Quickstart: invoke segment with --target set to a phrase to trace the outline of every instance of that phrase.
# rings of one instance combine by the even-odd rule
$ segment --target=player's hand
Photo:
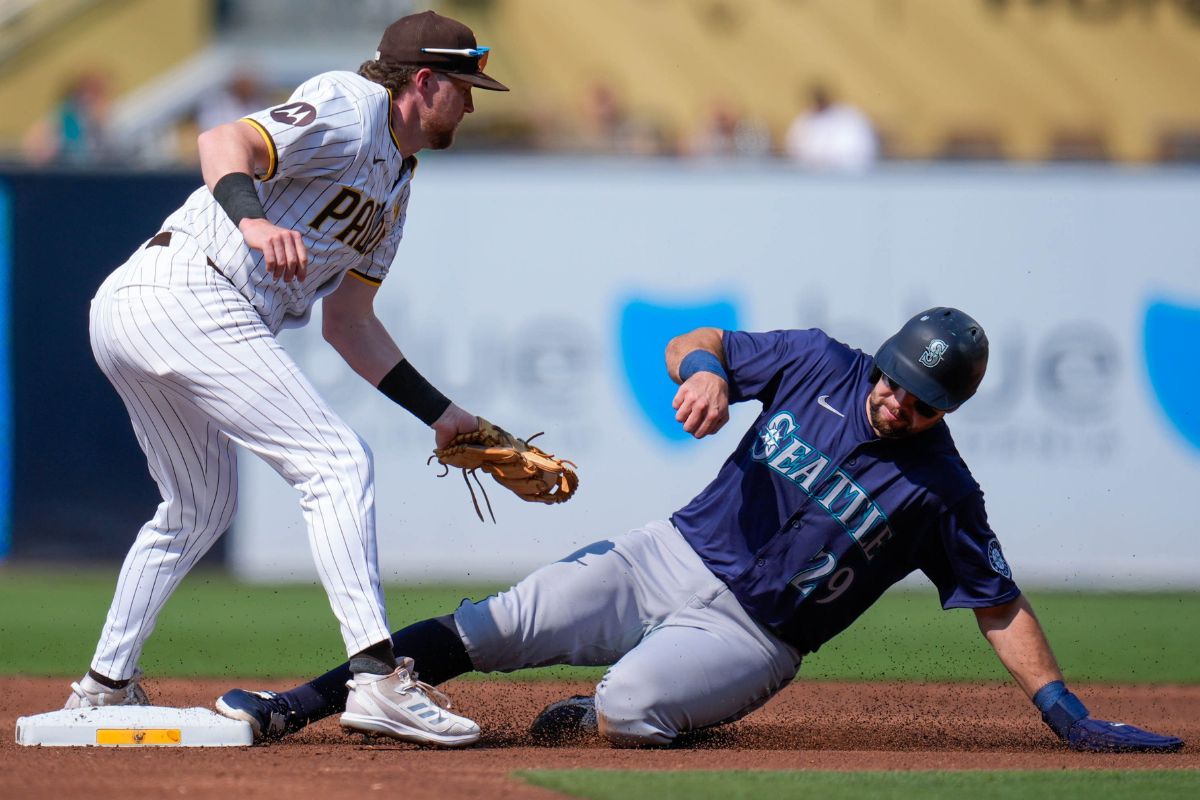
[[[676,410],[675,419],[682,424],[685,431],[698,439],[716,432],[722,428],[729,420],[728,384],[726,380],[710,372],[701,371],[693,375],[680,386],[673,401],[673,406]]]
[[[1067,732],[1066,741],[1071,749],[1079,751],[1108,752],[1171,752],[1181,749],[1185,743],[1178,737],[1157,734],[1128,724],[1094,719],[1089,717],[1074,722]]]
[[[248,246],[263,252],[266,269],[275,281],[289,282],[294,279],[301,281],[305,280],[308,258],[301,234],[297,231],[279,227],[263,218],[247,218],[240,221],[239,228]]]
[[[435,432],[435,447],[440,449],[448,445],[453,438],[461,433],[468,433],[478,430],[479,426],[478,418],[462,409],[452,402],[443,413],[431,426]]]

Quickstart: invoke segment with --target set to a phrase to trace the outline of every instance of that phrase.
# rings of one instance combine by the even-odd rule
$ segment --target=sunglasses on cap
[[[478,68],[481,72],[486,66],[490,47],[484,46],[473,48],[420,48],[421,52],[425,53],[443,55],[453,55],[478,59]]]
[[[921,416],[928,418],[933,418],[940,412],[926,403],[914,397],[915,401],[914,408],[915,412]],[[904,387],[885,374],[882,377],[890,390],[895,391]],[[912,393],[905,390],[910,395]]]

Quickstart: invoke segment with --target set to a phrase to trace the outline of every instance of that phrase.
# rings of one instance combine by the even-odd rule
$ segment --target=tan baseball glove
[[[481,469],[523,500],[551,504],[566,502],[573,496],[579,482],[574,463],[556,457],[528,443],[540,433],[523,440],[478,416],[479,430],[457,435],[447,446],[436,449],[429,460],[437,459],[446,469],[442,477],[449,473],[451,467],[461,469],[480,520],[484,518],[470,481],[473,476],[482,493],[490,515],[495,520],[488,497],[476,473]]]

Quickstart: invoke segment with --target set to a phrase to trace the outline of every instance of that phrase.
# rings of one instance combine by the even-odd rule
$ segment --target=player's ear
[[[422,95],[429,96],[436,92],[438,87],[437,75],[433,70],[426,68],[421,68],[411,78],[412,83]]]

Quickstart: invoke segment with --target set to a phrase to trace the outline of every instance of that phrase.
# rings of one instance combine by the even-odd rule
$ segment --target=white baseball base
[[[229,719],[204,708],[177,708],[154,706],[115,706],[95,708],[66,709],[19,718],[16,723],[16,742],[28,746],[152,746],[207,747],[250,746],[253,742],[253,733],[248,723]]]

